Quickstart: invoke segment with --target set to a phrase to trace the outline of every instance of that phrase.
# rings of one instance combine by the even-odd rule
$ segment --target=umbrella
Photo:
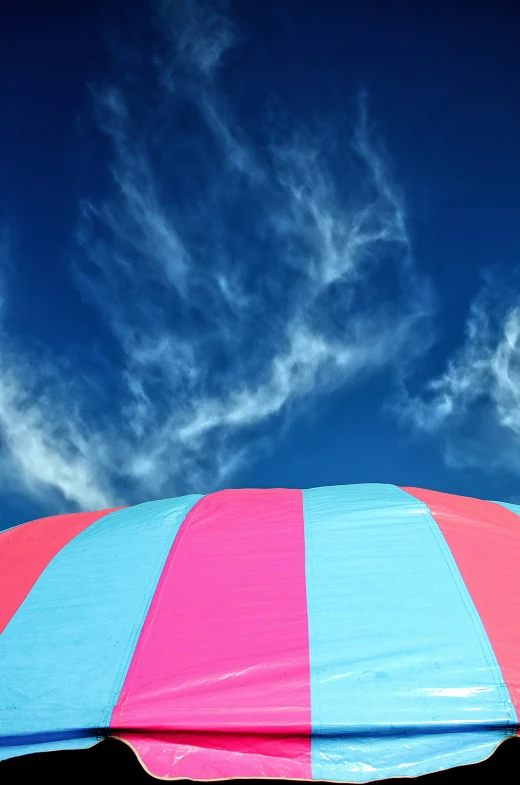
[[[520,701],[520,507],[380,483],[304,489],[248,489],[154,501],[123,509],[57,516],[24,524],[0,534],[0,760],[39,751],[82,749],[110,736],[129,744],[147,771],[160,778],[207,780],[234,778],[273,778],[363,782],[399,776],[415,776],[484,760],[508,737],[517,735]]]

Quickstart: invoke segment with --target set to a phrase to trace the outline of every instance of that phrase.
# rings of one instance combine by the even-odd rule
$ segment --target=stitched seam
[[[430,509],[427,505],[401,489],[398,489],[416,501],[421,510],[421,515],[426,518],[430,530],[437,543],[438,547],[449,570],[460,597],[467,610],[476,633],[479,644],[500,696],[505,710],[510,722],[516,723],[516,717],[512,718],[510,695],[501,673],[499,664],[488,637],[482,620],[475,606],[472,598],[460,572],[454,556],[445,538]]]
[[[109,706],[106,708],[104,718],[105,722],[109,727],[111,717],[124,683],[124,677],[130,666],[133,652],[141,630],[146,619],[146,614],[153,598],[154,590],[157,585],[169,552],[173,543],[167,540],[154,563],[150,579],[147,583],[143,595],[143,599],[135,615],[136,620],[132,626],[120,663],[114,682],[114,686],[111,694]]]
[[[309,490],[302,490],[302,505],[304,528],[304,535],[305,541],[309,540],[308,559],[307,558],[307,547],[305,547],[306,559],[306,575],[307,573],[307,563],[309,566],[308,575],[309,575],[311,591],[307,594],[308,616],[309,644],[310,698],[311,696],[311,737],[310,741],[311,747],[311,773],[314,778],[313,767],[313,756],[312,751],[313,741],[317,742],[318,752],[318,761],[317,765],[318,771],[322,768],[320,762],[322,752],[321,741],[321,721],[322,717],[321,706],[320,681],[320,673],[319,668],[317,674],[317,686],[312,691],[312,674],[311,651],[310,620],[311,616],[309,611],[312,611],[313,624],[317,617],[314,609],[316,593],[315,588],[315,566],[313,556],[314,552],[313,543],[313,523],[314,517],[312,511],[312,498]],[[318,732],[316,734],[313,726],[312,715],[313,691],[316,698],[319,722]],[[306,526],[306,518],[309,522]]]
[[[183,540],[187,532],[196,511],[206,497],[204,496],[197,500],[185,517],[178,530],[176,535],[168,548],[168,553],[163,563],[163,568],[171,552],[175,548],[172,558],[164,575],[164,581],[159,593],[154,593],[150,601],[150,605],[157,596],[157,601],[147,630],[142,643],[131,680],[126,691],[126,694],[120,707],[118,712],[117,719],[121,720],[122,711],[128,702],[130,695],[146,646],[148,639],[160,605],[160,601],[164,591],[170,571],[180,549]],[[141,626],[141,631],[146,621],[145,617]],[[183,527],[182,535],[179,533]]]

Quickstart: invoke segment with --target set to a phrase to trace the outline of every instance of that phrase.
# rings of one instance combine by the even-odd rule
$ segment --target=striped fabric
[[[360,782],[399,776],[414,776],[483,760],[506,738],[517,733],[520,706],[520,510],[513,506],[411,488],[365,484],[304,490],[237,490],[152,502],[125,509],[61,516],[32,522],[0,533],[0,760],[30,752],[87,747],[110,735],[129,743],[151,775],[168,779],[276,778]]]

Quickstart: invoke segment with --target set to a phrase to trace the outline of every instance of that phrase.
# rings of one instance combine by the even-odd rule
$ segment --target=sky
[[[227,487],[299,487],[384,481],[503,501],[520,502],[520,102],[520,12],[514,3],[263,0],[169,0],[48,2],[21,0],[3,5],[0,33],[0,489],[0,530],[42,516],[128,504]]]

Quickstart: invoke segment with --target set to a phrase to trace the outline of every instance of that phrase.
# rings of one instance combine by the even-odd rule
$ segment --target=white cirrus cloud
[[[427,434],[440,441],[448,464],[454,467],[478,467],[486,469],[505,469],[516,474],[520,473],[520,343],[520,288],[514,280],[506,281],[489,272],[485,275],[482,288],[472,303],[466,322],[464,340],[458,349],[448,361],[442,373],[426,382],[412,394],[407,383],[403,385],[397,408],[402,418],[414,427],[417,433]]]
[[[141,53],[156,75],[144,92],[139,79],[125,79],[94,91],[100,129],[111,144],[111,186],[102,199],[84,201],[72,274],[80,297],[93,309],[107,344],[100,374],[89,376],[75,365],[73,356],[55,359],[49,350],[45,364],[32,362],[30,351],[3,331],[4,354],[0,370],[0,429],[3,435],[4,475],[37,495],[56,494],[69,505],[91,508],[216,487],[275,437],[276,426],[337,386],[356,383],[374,373],[412,359],[429,344],[430,299],[426,283],[417,287],[403,201],[369,133],[364,100],[349,137],[338,128],[338,156],[331,156],[318,126],[305,128],[295,116],[283,140],[271,121],[261,142],[250,138],[217,72],[226,68],[226,55],[238,36],[221,8],[210,3],[157,2],[160,36],[152,53]]]

